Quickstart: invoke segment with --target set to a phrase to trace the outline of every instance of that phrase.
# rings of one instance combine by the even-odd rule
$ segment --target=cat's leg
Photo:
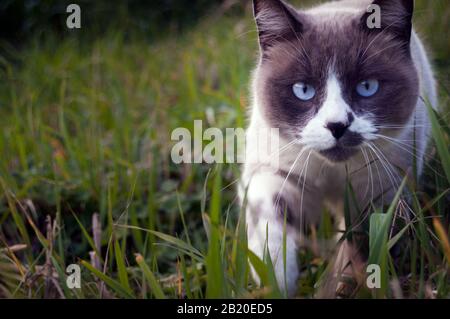
[[[300,189],[297,184],[282,174],[270,172],[260,172],[253,176],[248,187],[247,194],[247,205],[246,209],[248,228],[248,240],[249,248],[263,260],[264,254],[268,251],[272,260],[274,267],[276,278],[282,292],[286,291],[290,297],[296,293],[297,281],[299,273],[297,262],[297,246],[300,236],[300,228],[297,227],[299,218],[301,194]],[[312,202],[317,203],[317,201],[311,200],[309,196],[305,194],[304,203]],[[283,250],[284,245],[286,248],[286,257],[284,261]],[[257,275],[253,272],[254,277],[258,281]],[[305,211],[310,208],[305,206]]]
[[[330,271],[326,274],[321,286],[317,292],[316,297],[321,298],[331,298],[342,297],[347,298],[353,295],[356,288],[364,284],[366,261],[366,254],[367,236],[359,234],[353,234],[353,238],[340,241],[340,236],[336,239],[339,239],[335,248],[334,253],[329,260]],[[344,230],[346,226],[338,228]]]
[[[351,181],[354,197],[357,204],[353,203],[349,208],[350,212],[352,235],[339,243],[336,247],[335,253],[330,262],[333,267],[333,271],[325,287],[321,291],[320,297],[351,296],[355,288],[365,284],[366,269],[369,250],[369,240],[366,234],[369,229],[370,214],[374,211],[373,206],[381,210],[391,204],[403,177],[399,173],[395,171],[395,167],[400,167],[397,161],[394,165],[394,161],[390,160],[388,165],[386,158],[386,162],[372,160],[366,168],[353,175]],[[340,231],[346,230],[344,219],[342,217],[338,227]],[[395,248],[391,250],[391,254],[394,259],[396,255]],[[384,161],[386,157],[382,157]]]
[[[286,181],[283,186],[284,178],[275,174],[269,172],[265,172],[253,176],[248,187],[247,194],[247,200],[246,215],[248,227],[248,241],[249,249],[262,259],[269,253],[272,260],[277,281],[282,292],[287,291],[291,297],[296,291],[296,284],[299,272],[296,258],[297,242],[297,232],[288,225],[284,226],[284,212],[291,213],[286,200],[291,187]],[[285,263],[283,257],[283,245],[286,245],[286,258]],[[252,268],[253,277],[259,284],[259,278]],[[286,230],[286,238],[284,243],[284,230]]]

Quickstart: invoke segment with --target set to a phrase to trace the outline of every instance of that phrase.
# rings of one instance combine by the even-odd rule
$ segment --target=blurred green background
[[[149,34],[157,35],[168,29],[178,30],[194,25],[209,10],[220,5],[221,1],[217,0],[186,0],[182,1],[172,0],[147,1],[139,0],[129,0],[119,1],[113,4],[109,1],[93,1],[83,0],[75,2],[67,0],[3,0],[0,5],[0,35],[13,41],[24,40],[40,33],[57,32],[63,35],[66,30],[66,9],[69,4],[76,3],[82,8],[83,18],[83,26],[88,29],[91,36],[98,36],[104,34],[108,29],[117,28],[126,33],[137,31],[145,32]]]
[[[174,165],[170,159],[170,132],[177,127],[192,128],[194,119],[203,119],[205,125],[219,127],[245,127],[248,102],[249,77],[258,55],[256,32],[252,17],[251,1],[218,0],[174,1],[124,1],[119,4],[103,1],[77,1],[82,10],[82,29],[65,29],[65,7],[70,1],[24,1],[2,0],[0,4],[0,240],[0,244],[27,244],[24,254],[29,264],[42,264],[42,243],[31,225],[26,223],[26,212],[40,230],[45,233],[46,215],[57,221],[58,229],[55,248],[63,264],[74,262],[78,258],[89,259],[90,241],[80,229],[80,223],[91,233],[92,215],[97,212],[104,229],[100,246],[107,247],[112,234],[119,239],[129,267],[133,252],[140,252],[163,279],[178,273],[177,252],[164,245],[155,246],[156,237],[136,230],[113,230],[116,221],[177,236],[204,252],[207,248],[204,212],[214,185],[207,178],[208,172],[215,172],[214,167],[207,165]],[[448,0],[417,0],[415,16],[416,28],[429,48],[438,79],[443,118],[448,119],[450,78],[450,41],[449,37],[450,5]],[[238,211],[235,186],[239,173],[238,165],[225,165],[222,170],[221,208],[235,225]],[[13,279],[0,279],[0,297],[27,293],[13,286],[22,278],[14,267],[5,266]],[[313,254],[305,254],[306,264],[315,269],[304,280],[301,295],[311,296],[318,276]],[[439,189],[433,175],[425,177],[425,186],[431,198]],[[292,1],[305,8],[320,1]],[[31,286],[32,296],[43,296],[42,289]],[[107,270],[115,274],[116,266],[110,262]],[[441,209],[448,210],[448,201],[441,200]],[[97,296],[95,292],[87,291],[85,296]],[[184,222],[179,212],[184,212]]]

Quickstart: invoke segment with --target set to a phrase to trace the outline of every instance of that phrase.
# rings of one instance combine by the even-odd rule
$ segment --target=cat
[[[414,0],[345,0],[330,2],[305,10],[297,10],[282,0],[253,0],[253,9],[259,38],[260,56],[252,78],[251,92],[252,98],[250,117],[247,133],[246,154],[250,154],[243,167],[240,196],[246,211],[249,249],[261,258],[270,256],[281,291],[287,291],[289,296],[295,295],[299,273],[297,258],[297,248],[306,243],[303,234],[310,225],[318,225],[324,206],[342,223],[346,184],[351,183],[359,208],[367,207],[371,202],[378,207],[390,204],[403,178],[398,171],[409,172],[415,167],[419,176],[422,171],[430,127],[425,101],[427,100],[436,108],[437,96],[433,74],[427,54],[422,43],[412,27]],[[279,151],[265,154],[265,160],[251,157],[260,156],[260,150],[256,150],[259,131],[265,128],[278,128]],[[367,8],[371,5],[379,5],[382,25],[370,28],[367,22],[372,12]],[[344,242],[341,257],[353,260],[352,243]],[[353,221],[361,218],[353,208],[351,215]],[[259,282],[258,276],[252,268],[255,280]]]

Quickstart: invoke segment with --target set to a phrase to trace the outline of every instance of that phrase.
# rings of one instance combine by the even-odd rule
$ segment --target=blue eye
[[[301,100],[306,101],[312,99],[315,95],[315,90],[311,85],[300,82],[294,84],[292,88],[293,90],[294,95]]]
[[[363,97],[370,97],[374,95],[378,90],[379,88],[379,84],[378,80],[366,80],[361,82],[356,86],[356,90],[359,95]]]

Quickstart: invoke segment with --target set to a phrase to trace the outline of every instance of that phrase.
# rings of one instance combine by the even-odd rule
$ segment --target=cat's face
[[[345,161],[355,154],[365,142],[376,139],[376,134],[383,130],[404,125],[410,117],[418,98],[418,79],[410,54],[409,43],[411,31],[412,0],[377,0],[381,7],[382,29],[369,29],[366,24],[367,14],[363,11],[331,15],[318,13],[299,12],[278,0],[255,0],[254,5],[261,46],[261,60],[257,73],[256,97],[265,117],[272,127],[277,127],[284,138],[290,142],[295,139],[301,144],[316,151],[331,161]]]

